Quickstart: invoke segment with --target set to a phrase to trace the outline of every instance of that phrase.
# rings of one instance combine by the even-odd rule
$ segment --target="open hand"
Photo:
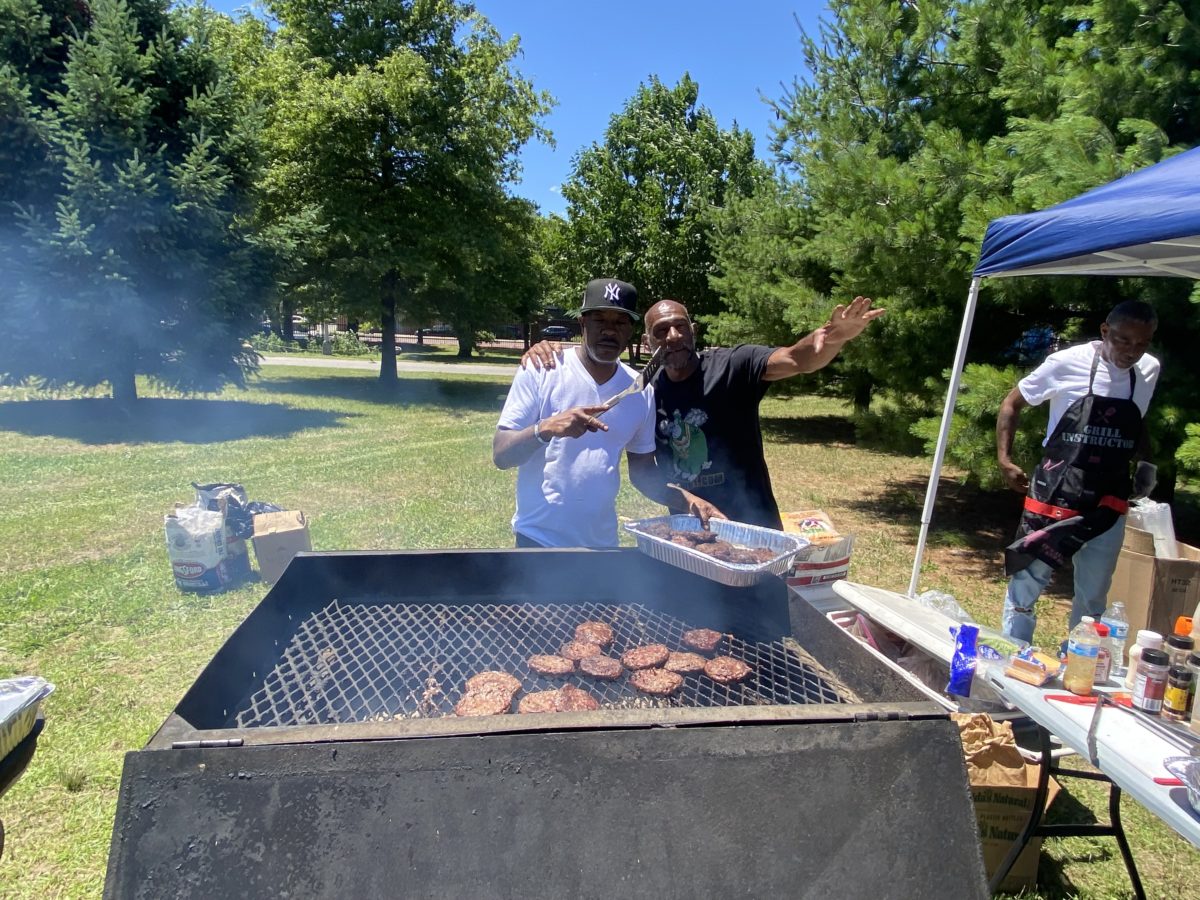
[[[885,309],[871,309],[872,299],[858,295],[849,305],[836,305],[828,322],[813,333],[813,349],[819,353],[826,343],[838,346],[858,337],[871,321],[885,314]]]

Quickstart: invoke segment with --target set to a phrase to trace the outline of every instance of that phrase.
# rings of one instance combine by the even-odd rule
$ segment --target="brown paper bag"
[[[959,728],[971,786],[1022,786],[1026,784],[1025,761],[1017,749],[1010,722],[995,722],[987,714],[951,714]]]

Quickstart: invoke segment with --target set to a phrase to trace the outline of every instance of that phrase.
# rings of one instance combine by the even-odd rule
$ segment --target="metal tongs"
[[[605,401],[600,414],[610,409],[623,399],[633,394],[642,392],[661,368],[665,345],[660,343],[649,360],[636,377],[631,385],[617,394]]]
[[[1072,694],[1045,694],[1045,700],[1081,705],[1095,705],[1094,711],[1089,724],[1086,739],[1088,758],[1093,765],[1097,764],[1097,734],[1102,711],[1106,706],[1126,712],[1136,718],[1151,731],[1186,752],[1190,750],[1191,743],[1186,734],[1134,708],[1129,694],[1125,692],[1116,692],[1110,695],[1102,691],[1089,696],[1080,696]]]

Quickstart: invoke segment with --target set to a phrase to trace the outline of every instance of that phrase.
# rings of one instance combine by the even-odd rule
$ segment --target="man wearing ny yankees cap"
[[[630,284],[612,277],[588,281],[581,308],[582,344],[568,347],[559,366],[544,369],[518,368],[493,437],[493,461],[500,469],[517,468],[516,509],[512,522],[517,547],[615,547],[618,543],[615,499],[620,485],[620,453],[626,451],[631,482],[654,501],[666,503],[662,479],[655,476],[655,410],[651,391],[634,392],[608,408],[606,402],[632,385],[638,373],[618,358],[630,343],[637,319],[637,290]]]

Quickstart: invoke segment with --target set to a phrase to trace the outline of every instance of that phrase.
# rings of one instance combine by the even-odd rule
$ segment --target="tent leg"
[[[967,346],[977,302],[981,278],[975,277],[971,282],[945,404],[931,472],[921,517],[921,524],[914,563],[907,593],[909,597],[915,597],[940,476],[965,360]]]

